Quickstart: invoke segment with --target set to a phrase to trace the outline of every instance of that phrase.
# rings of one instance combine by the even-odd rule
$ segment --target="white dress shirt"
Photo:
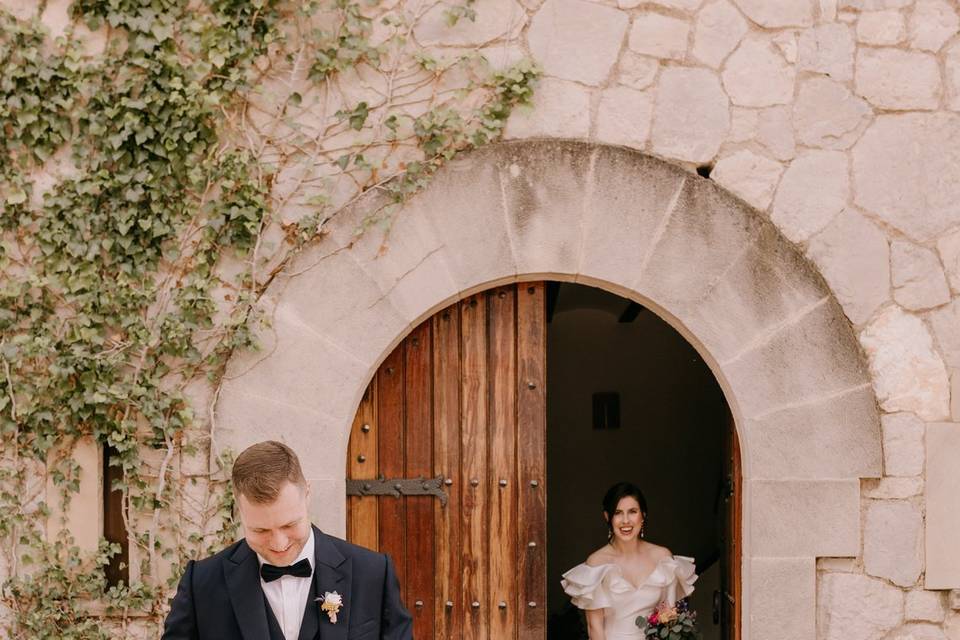
[[[314,534],[311,526],[309,536],[303,548],[298,556],[291,564],[307,559],[311,568],[311,577],[300,577],[289,575],[284,575],[268,583],[261,578],[262,589],[286,640],[298,640],[303,616],[311,589],[314,566]],[[265,559],[257,554],[260,566],[266,563]]]

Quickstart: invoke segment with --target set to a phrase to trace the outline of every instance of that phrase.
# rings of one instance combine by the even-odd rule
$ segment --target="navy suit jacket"
[[[389,557],[326,535],[314,526],[315,550],[314,592],[320,594],[337,591],[344,600],[334,625],[326,614],[305,616],[299,640],[412,640],[412,618],[402,603],[399,584]],[[162,640],[270,640],[266,602],[260,582],[258,558],[244,539],[201,561],[189,561],[166,619]],[[319,602],[308,605],[319,607]]]

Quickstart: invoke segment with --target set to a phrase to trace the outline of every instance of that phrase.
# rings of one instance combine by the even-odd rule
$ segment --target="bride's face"
[[[627,496],[620,500],[611,519],[614,537],[624,542],[636,540],[639,535],[641,529],[643,518],[638,500],[631,496]]]

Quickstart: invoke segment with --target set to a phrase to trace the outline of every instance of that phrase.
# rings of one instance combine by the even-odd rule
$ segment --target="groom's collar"
[[[315,559],[317,564],[322,564],[334,568],[339,567],[346,559],[333,543],[333,539],[325,534],[318,528],[313,525],[313,532],[315,552]]]

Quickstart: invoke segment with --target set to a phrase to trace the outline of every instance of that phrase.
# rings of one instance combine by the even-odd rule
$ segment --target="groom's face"
[[[307,509],[309,490],[288,481],[282,488],[276,500],[270,503],[258,503],[250,500],[241,493],[238,498],[239,513],[248,545],[269,563],[279,566],[290,565],[300,553],[309,536],[310,526]]]

